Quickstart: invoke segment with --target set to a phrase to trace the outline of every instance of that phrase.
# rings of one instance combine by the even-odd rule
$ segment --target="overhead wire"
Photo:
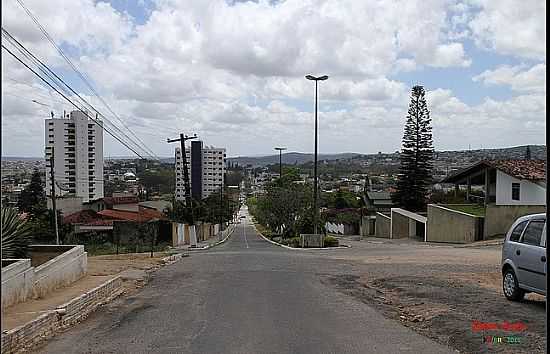
[[[90,90],[103,104],[112,115],[138,140],[143,147],[142,149],[151,156],[159,160],[158,156],[135,134],[113,110],[96,90],[89,81],[91,81],[86,73],[82,73],[78,68],[55,42],[46,30],[30,10],[25,5],[22,0],[16,0],[27,14],[37,26],[41,32],[73,70],[81,79]],[[124,132],[123,134],[128,138],[129,138]]]
[[[82,107],[77,106],[72,100],[68,101],[89,117],[88,113],[82,109],[85,107],[96,112],[96,116],[100,114],[94,107],[83,98],[69,85],[31,52],[6,30],[2,26],[2,36],[20,52],[25,57],[30,61],[34,63],[34,65],[58,87],[56,90],[43,76],[38,76],[58,93],[61,94],[60,90],[65,93],[64,97],[75,95],[81,102]],[[115,125],[102,115],[104,117],[103,124],[99,124],[96,119],[91,119],[98,125],[105,130],[104,124],[110,125],[115,130],[123,134],[123,132]],[[123,138],[119,137],[114,133],[106,130],[113,137],[120,142],[122,142]],[[130,139],[128,140],[140,150],[147,151],[141,149],[140,145]],[[13,52],[9,53],[22,63],[24,63]],[[129,150],[136,153],[135,147]],[[140,154],[136,154],[143,159],[145,158]],[[123,144],[128,148],[128,143]],[[32,72],[37,74],[33,69]],[[26,65],[29,70],[31,68]],[[3,46],[6,50],[8,49],[4,46]]]
[[[72,105],[78,110],[80,111],[96,124],[104,130],[110,135],[127,148],[142,159],[146,159],[131,147],[125,142],[109,130],[104,127],[103,124],[96,119],[90,116],[87,111],[84,110],[75,103],[68,97],[58,89],[55,87],[46,79],[32,68],[20,58],[3,44],[0,46],[5,50],[14,58],[24,66],[35,75]]]

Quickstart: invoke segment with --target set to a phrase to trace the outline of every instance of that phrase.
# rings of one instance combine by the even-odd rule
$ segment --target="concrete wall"
[[[546,207],[543,205],[539,206],[533,205],[529,206],[525,205],[497,205],[489,204],[486,208],[485,222],[484,227],[484,238],[487,238],[499,235],[504,235],[516,219],[522,216],[530,214],[542,213],[546,211]]]
[[[454,210],[437,205],[428,204],[427,231],[427,241],[432,242],[468,243],[483,239],[483,233],[482,233],[484,218],[477,216]]]
[[[385,238],[389,238],[390,236],[390,225],[391,221],[390,217],[381,213],[376,213],[375,230],[375,235],[376,237]]]
[[[23,302],[30,298],[39,298],[60,287],[68,285],[76,281],[86,274],[87,268],[87,254],[84,250],[84,246],[80,245],[65,246],[49,245],[31,245],[31,259],[25,259],[2,268],[2,308],[21,302]]]
[[[35,267],[39,266],[60,255],[66,252],[71,250],[74,246],[70,245],[31,245],[29,248],[29,253],[31,261],[31,266]]]
[[[546,205],[546,193],[545,188],[527,180],[521,180],[513,177],[500,171],[497,171],[496,186],[496,205]],[[512,183],[520,183],[520,201],[512,200]]]
[[[2,268],[1,274],[2,278],[1,288],[2,294],[1,308],[4,308],[20,302],[24,301],[32,295],[32,290],[34,279],[34,269],[31,265],[31,259],[20,259],[15,262],[7,266]]]
[[[405,216],[398,213],[392,213],[391,218],[391,238],[397,239],[400,238],[409,238],[409,218]]]
[[[115,242],[119,242],[120,245],[136,245],[140,244],[148,247],[151,243],[151,238],[153,237],[158,241],[159,224],[158,222],[144,223],[140,223],[132,221],[113,221],[113,237]]]
[[[75,245],[68,251],[35,268],[33,292],[34,297],[41,297],[57,288],[71,284],[85,275],[87,271],[87,254],[84,250],[84,245]]]
[[[307,248],[318,248],[323,247],[323,245],[324,235],[320,234],[300,234],[301,242],[302,247]]]

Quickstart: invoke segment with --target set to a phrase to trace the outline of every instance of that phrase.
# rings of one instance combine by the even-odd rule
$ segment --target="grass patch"
[[[467,204],[463,205],[444,205],[445,207],[462,212],[473,215],[478,216],[485,216],[485,207],[480,205],[474,204]]]

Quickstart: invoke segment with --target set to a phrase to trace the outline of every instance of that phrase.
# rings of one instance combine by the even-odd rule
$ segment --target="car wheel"
[[[518,281],[516,275],[512,269],[507,269],[503,275],[503,290],[505,297],[509,300],[513,301],[517,301],[522,300],[525,294],[525,291],[519,287]]]

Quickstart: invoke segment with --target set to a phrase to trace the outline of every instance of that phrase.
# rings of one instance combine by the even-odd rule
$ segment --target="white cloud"
[[[536,0],[526,0],[519,2],[515,0],[503,0],[499,1],[485,0],[478,0],[474,2],[479,11],[475,17],[471,20],[470,25],[474,38],[479,45],[493,49],[502,54],[541,60],[545,60],[546,56],[546,1]]]
[[[472,13],[473,4],[446,0],[354,1],[325,0],[289,1],[272,4],[267,1],[237,3],[231,6],[223,0],[158,1],[141,26],[106,3],[86,0],[44,2],[26,0],[27,4],[57,41],[70,49],[75,62],[94,79],[97,87],[113,108],[159,155],[171,156],[174,147],[165,143],[165,138],[183,131],[197,133],[209,144],[227,146],[230,154],[271,152],[272,146],[284,144],[292,150],[311,151],[313,140],[313,83],[304,79],[305,74],[328,74],[331,78],[319,85],[321,151],[393,151],[399,147],[410,93],[410,85],[395,78],[397,73],[418,74],[415,70],[429,68],[469,67],[471,60],[461,41],[470,36],[496,38],[502,34],[492,29],[475,32],[472,28],[493,28],[475,24],[492,9],[486,4],[478,15]],[[481,105],[466,105],[449,90],[435,87],[427,95],[439,144],[461,146],[458,136],[491,137],[488,126],[481,126],[479,121],[510,126],[530,111],[526,127],[541,124],[538,118],[546,109],[540,98],[543,86],[536,78],[542,68],[535,66],[529,70],[523,67],[508,74],[496,70],[483,73],[475,78],[485,84],[506,84],[524,95],[502,102],[486,101]],[[50,108],[18,100],[13,95],[3,112],[3,127],[10,133],[3,146],[10,155],[42,155],[43,127],[35,125],[33,134],[19,134],[22,127],[48,114]],[[68,69],[14,1],[3,0],[5,27],[54,67]],[[7,60],[2,69],[8,77],[32,83],[31,76],[12,61]],[[4,93],[28,98],[47,93],[44,89],[12,85]],[[57,112],[70,107],[41,96]],[[119,155],[125,150],[108,141],[106,150]],[[495,39],[495,48],[501,53],[504,47]],[[541,134],[530,136],[536,142],[542,141]],[[510,145],[518,136],[510,130]],[[25,143],[18,144],[11,130]],[[93,103],[103,109],[94,98]]]
[[[537,92],[544,93],[546,90],[546,64],[537,64],[528,69],[526,69],[525,65],[511,66],[506,65],[498,67],[494,70],[488,70],[474,77],[473,76],[473,81],[478,81],[482,82],[486,85],[503,85],[510,86],[511,90],[522,92]]]
[[[466,58],[466,57],[462,43],[452,43],[446,44],[438,45],[435,51],[433,59],[431,62],[432,66],[437,67],[468,66],[471,64],[471,60]]]

